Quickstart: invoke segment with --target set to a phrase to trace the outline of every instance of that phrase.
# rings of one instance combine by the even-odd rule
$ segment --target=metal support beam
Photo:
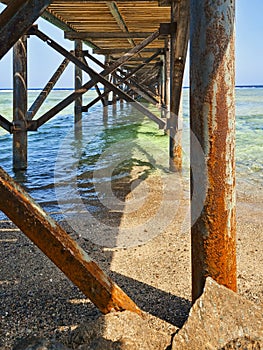
[[[13,49],[13,170],[25,170],[27,167],[27,119],[26,121],[27,113],[27,37],[22,35],[22,38],[18,40]]]
[[[170,111],[170,95],[171,91],[170,84],[170,40],[167,40],[165,55],[165,103],[167,111]]]
[[[202,294],[206,276],[210,276],[216,281],[235,291],[237,287],[236,274],[236,225],[235,202],[235,112],[235,54],[234,50],[235,34],[235,2],[231,0],[222,0],[206,2],[202,0],[191,0],[191,9],[190,74],[191,80],[190,103],[191,127],[192,135],[191,139],[192,201],[191,205],[192,217],[192,297],[194,301]],[[197,212],[200,212],[201,198],[206,194],[204,204],[200,216],[196,218]],[[200,165],[200,159],[204,159],[207,167]],[[202,146],[197,148],[197,142]],[[205,193],[205,184],[207,188]],[[199,153],[203,152],[203,156]]]
[[[140,310],[132,300],[112,281],[88,255],[53,219],[48,216],[36,202],[0,167],[0,191],[1,195],[0,208],[21,230],[30,240],[36,244],[49,259],[61,269],[64,273],[104,314],[114,311],[128,310],[136,313],[141,314]]]
[[[31,26],[34,22],[43,12],[47,8],[51,1],[49,0],[14,0],[9,2],[7,7],[5,9],[0,15],[0,59],[4,56],[15,43]]]
[[[74,114],[74,118],[75,128],[81,129],[82,113],[82,95],[80,95],[75,99]],[[82,70],[79,66],[75,65],[75,72],[74,70],[75,76],[75,91],[77,91],[81,88],[82,84]],[[80,40],[75,40],[75,56],[81,59],[82,57],[82,41]]]
[[[1,127],[6,130],[6,131],[11,132],[12,128],[12,123],[10,122],[5,118],[1,115],[0,116],[0,127]]]
[[[109,102],[109,91],[106,87],[105,85],[104,87],[104,91],[103,95],[105,99],[105,105],[108,106]],[[109,55],[106,55],[105,57],[104,66],[104,70],[108,69],[110,63],[110,59]],[[109,81],[109,76],[107,78]]]
[[[132,70],[131,72],[126,75],[119,69],[116,70],[124,76],[122,77],[117,76],[118,80],[118,82],[115,86],[119,86],[125,83],[130,88],[129,91],[133,90],[137,93],[140,94],[147,100],[151,103],[155,105],[159,103],[158,102],[155,98],[149,91],[143,88],[133,79],[132,80],[132,85],[126,82],[133,77],[135,73],[142,69],[146,64],[151,62],[158,55],[162,52],[160,51],[156,53],[149,58],[144,60],[144,62],[137,67]],[[88,104],[89,105],[84,106],[82,110],[86,112],[90,108],[102,98],[100,97],[106,97],[109,91],[109,90],[105,89],[104,93],[99,97],[96,98]],[[85,52],[85,56],[89,58],[95,63],[101,67],[105,69],[105,65],[99,61],[94,57],[87,52]]]
[[[159,100],[160,106],[164,106],[164,60],[162,60],[162,65],[160,66],[159,77],[158,85],[159,89],[158,88],[159,94]]]
[[[144,60],[144,62],[137,67],[132,70],[129,74],[125,75],[121,69],[117,69],[117,73],[118,71],[124,77],[120,77],[119,75],[114,74],[117,78],[118,79],[118,83],[116,83],[116,86],[120,86],[124,83],[128,86],[130,90],[134,90],[137,94],[141,95],[152,104],[157,105],[158,103],[157,99],[149,92],[149,90],[143,87],[137,83],[133,77],[137,72],[138,72],[159,55],[160,55],[161,51],[159,51],[153,55],[149,58]],[[104,65],[99,61],[87,52],[85,52],[85,56],[86,56],[91,59],[94,63],[98,64],[100,67],[105,68],[105,65]],[[87,108],[89,108],[99,100],[95,99],[88,104],[88,105],[83,108],[83,111],[87,111]],[[103,96],[108,96],[105,94],[108,92],[106,88],[106,93],[102,95]],[[130,80],[130,83],[126,81]]]
[[[172,2],[171,7],[171,19],[172,23],[177,21],[177,31],[171,33],[170,58],[171,82],[170,105],[171,118],[170,123],[170,143],[169,147],[170,159],[170,170],[175,171],[182,171],[182,157],[181,130],[179,130],[179,120],[178,116],[179,112],[184,72],[189,36],[189,32],[190,0],[182,0],[179,2]]]
[[[107,106],[106,105],[105,99],[103,97],[99,87],[97,83],[95,86],[95,88],[99,98],[101,101],[103,107]],[[87,66],[88,66],[88,63],[84,54],[83,53],[83,49],[82,51],[82,57]],[[83,108],[82,106],[82,111],[84,111]]]
[[[166,125],[165,121],[155,115],[142,105],[137,102],[132,98],[120,89],[113,84],[108,81],[105,77],[106,76],[113,72],[132,57],[134,55],[139,52],[147,45],[154,40],[159,36],[159,30],[153,33],[134,48],[127,53],[104,70],[99,74],[89,67],[79,59],[67,51],[53,40],[46,35],[35,28],[32,28],[37,36],[44,41],[50,46],[69,59],[92,77],[92,79],[82,86],[79,90],[74,92],[62,101],[55,106],[49,111],[39,118],[35,127],[39,127],[49,120],[75,100],[77,96],[83,94],[97,83],[100,82],[110,90],[117,93],[121,97],[122,97],[129,102],[133,102],[134,107],[149,118],[158,124],[160,128],[164,128]]]
[[[69,62],[67,58],[63,60],[63,61],[58,68],[49,81],[38,96],[29,109],[27,113],[27,119],[32,120],[52,90],[56,83],[59,79],[65,70]]]

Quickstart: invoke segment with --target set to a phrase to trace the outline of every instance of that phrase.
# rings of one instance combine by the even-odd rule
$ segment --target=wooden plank
[[[72,40],[79,39],[85,40],[86,39],[105,39],[110,38],[108,39],[117,38],[144,38],[148,37],[151,33],[152,32],[71,32],[67,31],[69,32],[65,32],[64,38]]]
[[[125,20],[119,10],[117,3],[114,1],[106,1],[106,4],[110,11],[113,17],[116,21],[121,30],[125,33],[129,33],[129,30],[125,22]],[[136,46],[135,42],[130,38],[128,38],[128,42],[134,47]]]
[[[43,18],[54,25],[63,30],[63,31],[74,30],[74,28],[68,23],[63,22],[62,20],[54,16],[53,14],[46,10],[46,11],[43,12],[42,17]],[[96,49],[100,48],[98,46],[93,43],[89,41],[85,40],[85,43],[92,48]]]
[[[106,55],[117,54],[122,54],[129,51],[131,49],[127,47],[122,47],[124,48],[120,48],[104,49],[93,49],[93,53],[96,54]],[[142,50],[142,53],[153,53],[158,51],[162,49],[162,47],[159,47],[159,46],[155,48],[146,48]]]
[[[114,311],[128,310],[136,313],[141,314],[140,310],[132,300],[114,283],[88,255],[53,219],[49,217],[35,201],[0,167],[0,191],[1,195],[0,208],[21,230],[27,237],[39,247],[42,251],[77,287],[105,314]]]

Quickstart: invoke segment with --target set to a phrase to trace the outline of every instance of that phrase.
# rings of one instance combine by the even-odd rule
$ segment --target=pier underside
[[[206,276],[211,276],[231,289],[236,290],[234,171],[234,92],[234,3],[229,0],[208,4],[204,1],[174,0],[145,1],[141,0],[131,1],[45,0],[0,1],[7,6],[0,15],[0,59],[13,47],[13,91],[14,95],[13,122],[9,121],[0,111],[0,126],[13,135],[13,167],[15,171],[25,170],[27,166],[27,133],[38,129],[70,104],[75,103],[75,126],[77,132],[81,127],[82,112],[86,112],[97,102],[105,108],[110,104],[127,102],[169,134],[169,162],[171,172],[180,172],[182,168],[182,152],[180,123],[178,118],[191,21],[191,127],[194,133],[191,138],[192,202],[192,221],[193,301],[201,295]],[[140,313],[135,304],[70,240],[66,238],[66,233],[44,216],[27,195],[1,170],[1,209],[31,238],[94,303],[103,312],[127,309]],[[31,63],[27,53],[27,42],[32,35],[36,37],[61,54],[61,63],[32,105],[27,107],[27,65]],[[37,113],[70,61],[75,65],[75,90],[63,100],[42,115]],[[64,38],[74,42],[74,50],[69,51],[38,29],[34,23],[40,16],[64,31]],[[82,101],[82,96],[92,88],[96,89],[97,97],[86,106]],[[83,82],[82,72],[88,73],[89,81]],[[158,108],[154,114],[148,107],[149,103]],[[202,203],[203,209],[200,217],[195,217]],[[102,63],[94,54],[105,55]],[[90,62],[97,64],[98,70],[91,68]],[[20,216],[12,209],[18,205]],[[89,50],[83,49],[83,43],[89,46]],[[87,282],[95,288],[85,286]],[[43,229],[44,235],[38,234]],[[20,222],[26,217],[25,223]]]

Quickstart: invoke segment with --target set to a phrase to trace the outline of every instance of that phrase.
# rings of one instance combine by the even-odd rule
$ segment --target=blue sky
[[[236,0],[236,85],[263,85],[263,22],[262,18],[263,10],[263,0]],[[29,66],[29,87],[43,87],[63,59],[63,57],[47,46],[35,37],[31,37],[28,46],[30,63]],[[0,88],[8,88],[12,87],[12,56],[10,51],[0,62]],[[57,41],[63,44],[66,49],[73,49],[73,43],[63,38],[63,32],[40,18],[38,22],[39,28]],[[56,87],[72,87],[73,81],[73,69],[71,64],[69,66],[60,79]],[[188,85],[188,68],[187,66],[184,85]],[[0,12],[4,7],[0,5]]]

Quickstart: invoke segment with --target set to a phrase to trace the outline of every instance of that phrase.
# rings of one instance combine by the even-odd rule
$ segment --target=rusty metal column
[[[74,118],[75,126],[77,129],[81,129],[82,117],[82,95],[79,95],[75,101],[74,112],[75,120]],[[75,90],[77,90],[82,87],[82,71],[76,64],[75,66]],[[75,40],[75,53],[76,57],[82,57],[82,41],[80,40]]]
[[[235,33],[234,25],[235,11],[235,0],[206,1],[202,0],[191,0],[191,18],[190,75],[191,89],[190,94],[191,134],[191,159],[192,179],[191,183],[192,197],[191,209],[192,213],[192,297],[194,302],[202,294],[205,278],[209,275],[219,283],[235,291],[237,287],[236,276],[236,227],[235,204],[235,162],[234,158],[235,146],[235,57],[234,49]],[[202,181],[206,181],[207,185],[203,208],[198,219],[194,222],[197,209],[200,204],[200,198],[203,194],[194,188],[203,186]],[[200,166],[201,151],[206,167]],[[195,183],[194,178],[203,179],[199,183]],[[197,147],[198,142],[201,147]]]
[[[170,169],[173,171],[182,171],[182,133],[180,129],[178,116],[180,105],[184,71],[186,59],[189,36],[189,12],[190,4],[189,0],[181,0],[179,1],[171,1],[171,20],[172,30],[170,40],[170,65],[171,77],[170,110],[171,114],[170,121]],[[176,22],[178,26],[175,26]]]
[[[14,171],[25,170],[27,167],[27,124],[26,120],[27,114],[27,37],[23,36],[18,40],[14,46],[13,51],[13,167]]]
[[[170,40],[167,41],[167,42],[165,54],[165,93],[165,104],[168,112],[169,110],[170,112],[170,95],[171,91],[170,86]]]
[[[104,65],[105,63],[105,69],[107,69],[109,67],[110,63],[110,58],[107,54],[105,57]],[[104,96],[105,105],[104,109],[107,109],[106,105],[107,107],[109,103],[109,94],[106,94],[105,98]],[[107,90],[107,88],[105,85],[104,88],[104,94]],[[106,79],[109,80],[109,76],[106,76]]]

